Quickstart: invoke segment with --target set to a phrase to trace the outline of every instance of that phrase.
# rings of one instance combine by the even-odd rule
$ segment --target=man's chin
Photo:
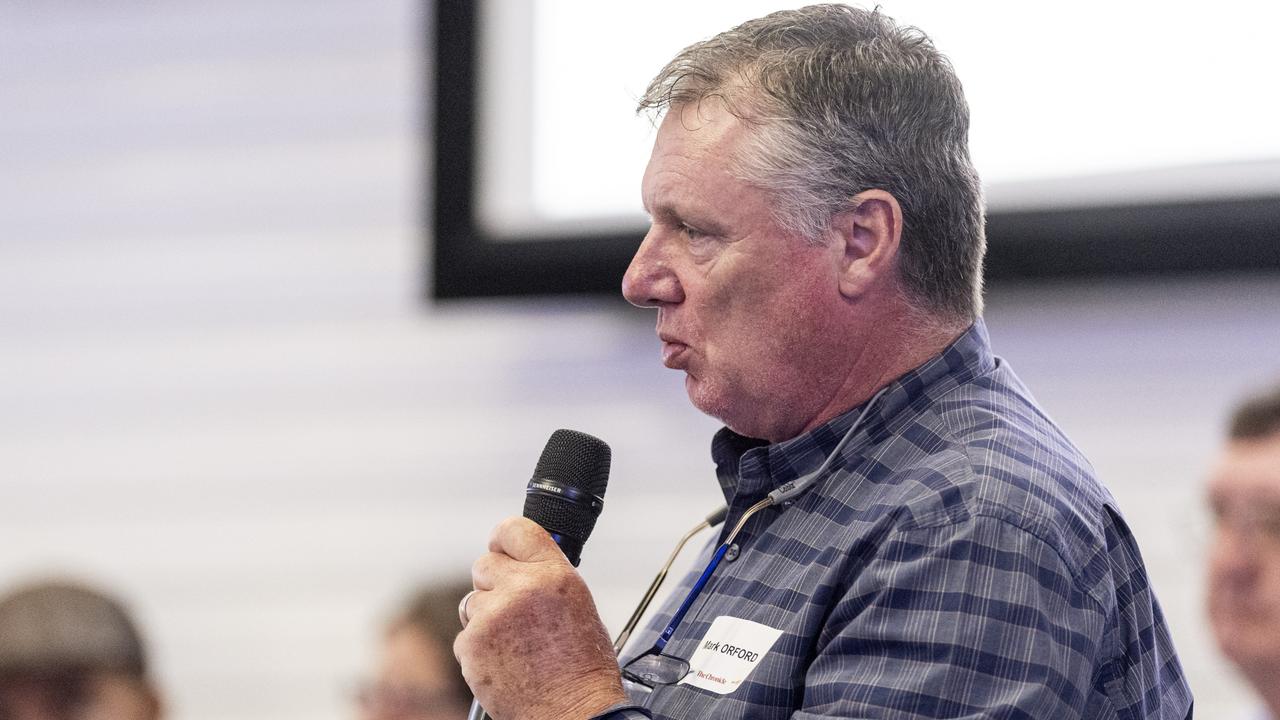
[[[692,405],[701,412],[718,420],[731,430],[740,435],[751,438],[768,439],[770,434],[769,426],[765,424],[770,416],[766,413],[751,412],[760,405],[751,403],[731,403],[726,393],[718,392],[715,386],[687,375],[685,381],[686,392]]]
[[[722,393],[716,392],[714,386],[686,371],[685,384],[686,394],[691,404],[699,411],[724,423],[732,428],[733,424],[730,420],[730,416],[728,404]]]
[[[684,381],[684,385],[688,399],[694,407],[705,414],[722,420],[720,409],[703,381],[686,371]]]

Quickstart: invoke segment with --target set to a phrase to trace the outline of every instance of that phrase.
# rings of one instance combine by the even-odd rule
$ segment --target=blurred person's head
[[[1280,715],[1280,386],[1239,406],[1231,421],[1228,438],[1210,482],[1209,502],[1216,524],[1210,560],[1208,607],[1211,623],[1221,650],[1257,688],[1276,715]]]
[[[461,629],[457,609],[462,597],[472,589],[469,583],[458,582],[427,587],[416,592],[388,624],[382,639],[376,675],[361,689],[359,698],[360,720],[459,720],[466,717],[472,697],[452,652],[453,639]]]
[[[162,716],[160,699],[149,677],[144,645],[136,626],[122,603],[94,589],[68,582],[43,582],[26,585],[0,596],[0,720],[155,720]]]

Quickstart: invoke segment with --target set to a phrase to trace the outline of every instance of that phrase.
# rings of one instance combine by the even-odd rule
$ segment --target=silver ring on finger
[[[471,598],[478,590],[473,589],[464,595],[461,599],[458,606],[458,615],[461,626],[465,629],[469,621],[468,607],[468,603]]]

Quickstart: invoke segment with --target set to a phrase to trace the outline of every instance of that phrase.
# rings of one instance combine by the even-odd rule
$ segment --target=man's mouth
[[[686,363],[686,357],[690,348],[685,344],[680,342],[664,340],[662,343],[662,357],[663,363],[666,367],[674,369],[682,369]]]

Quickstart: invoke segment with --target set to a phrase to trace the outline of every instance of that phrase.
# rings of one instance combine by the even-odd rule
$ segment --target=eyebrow
[[[666,219],[681,219],[684,217],[675,207],[668,203],[659,203],[655,208],[649,209],[646,205],[646,209],[652,217]]]
[[[652,216],[673,217],[683,217],[682,213],[678,211],[673,203],[665,200],[656,202],[651,207],[650,198],[642,195],[642,205],[647,213]]]

